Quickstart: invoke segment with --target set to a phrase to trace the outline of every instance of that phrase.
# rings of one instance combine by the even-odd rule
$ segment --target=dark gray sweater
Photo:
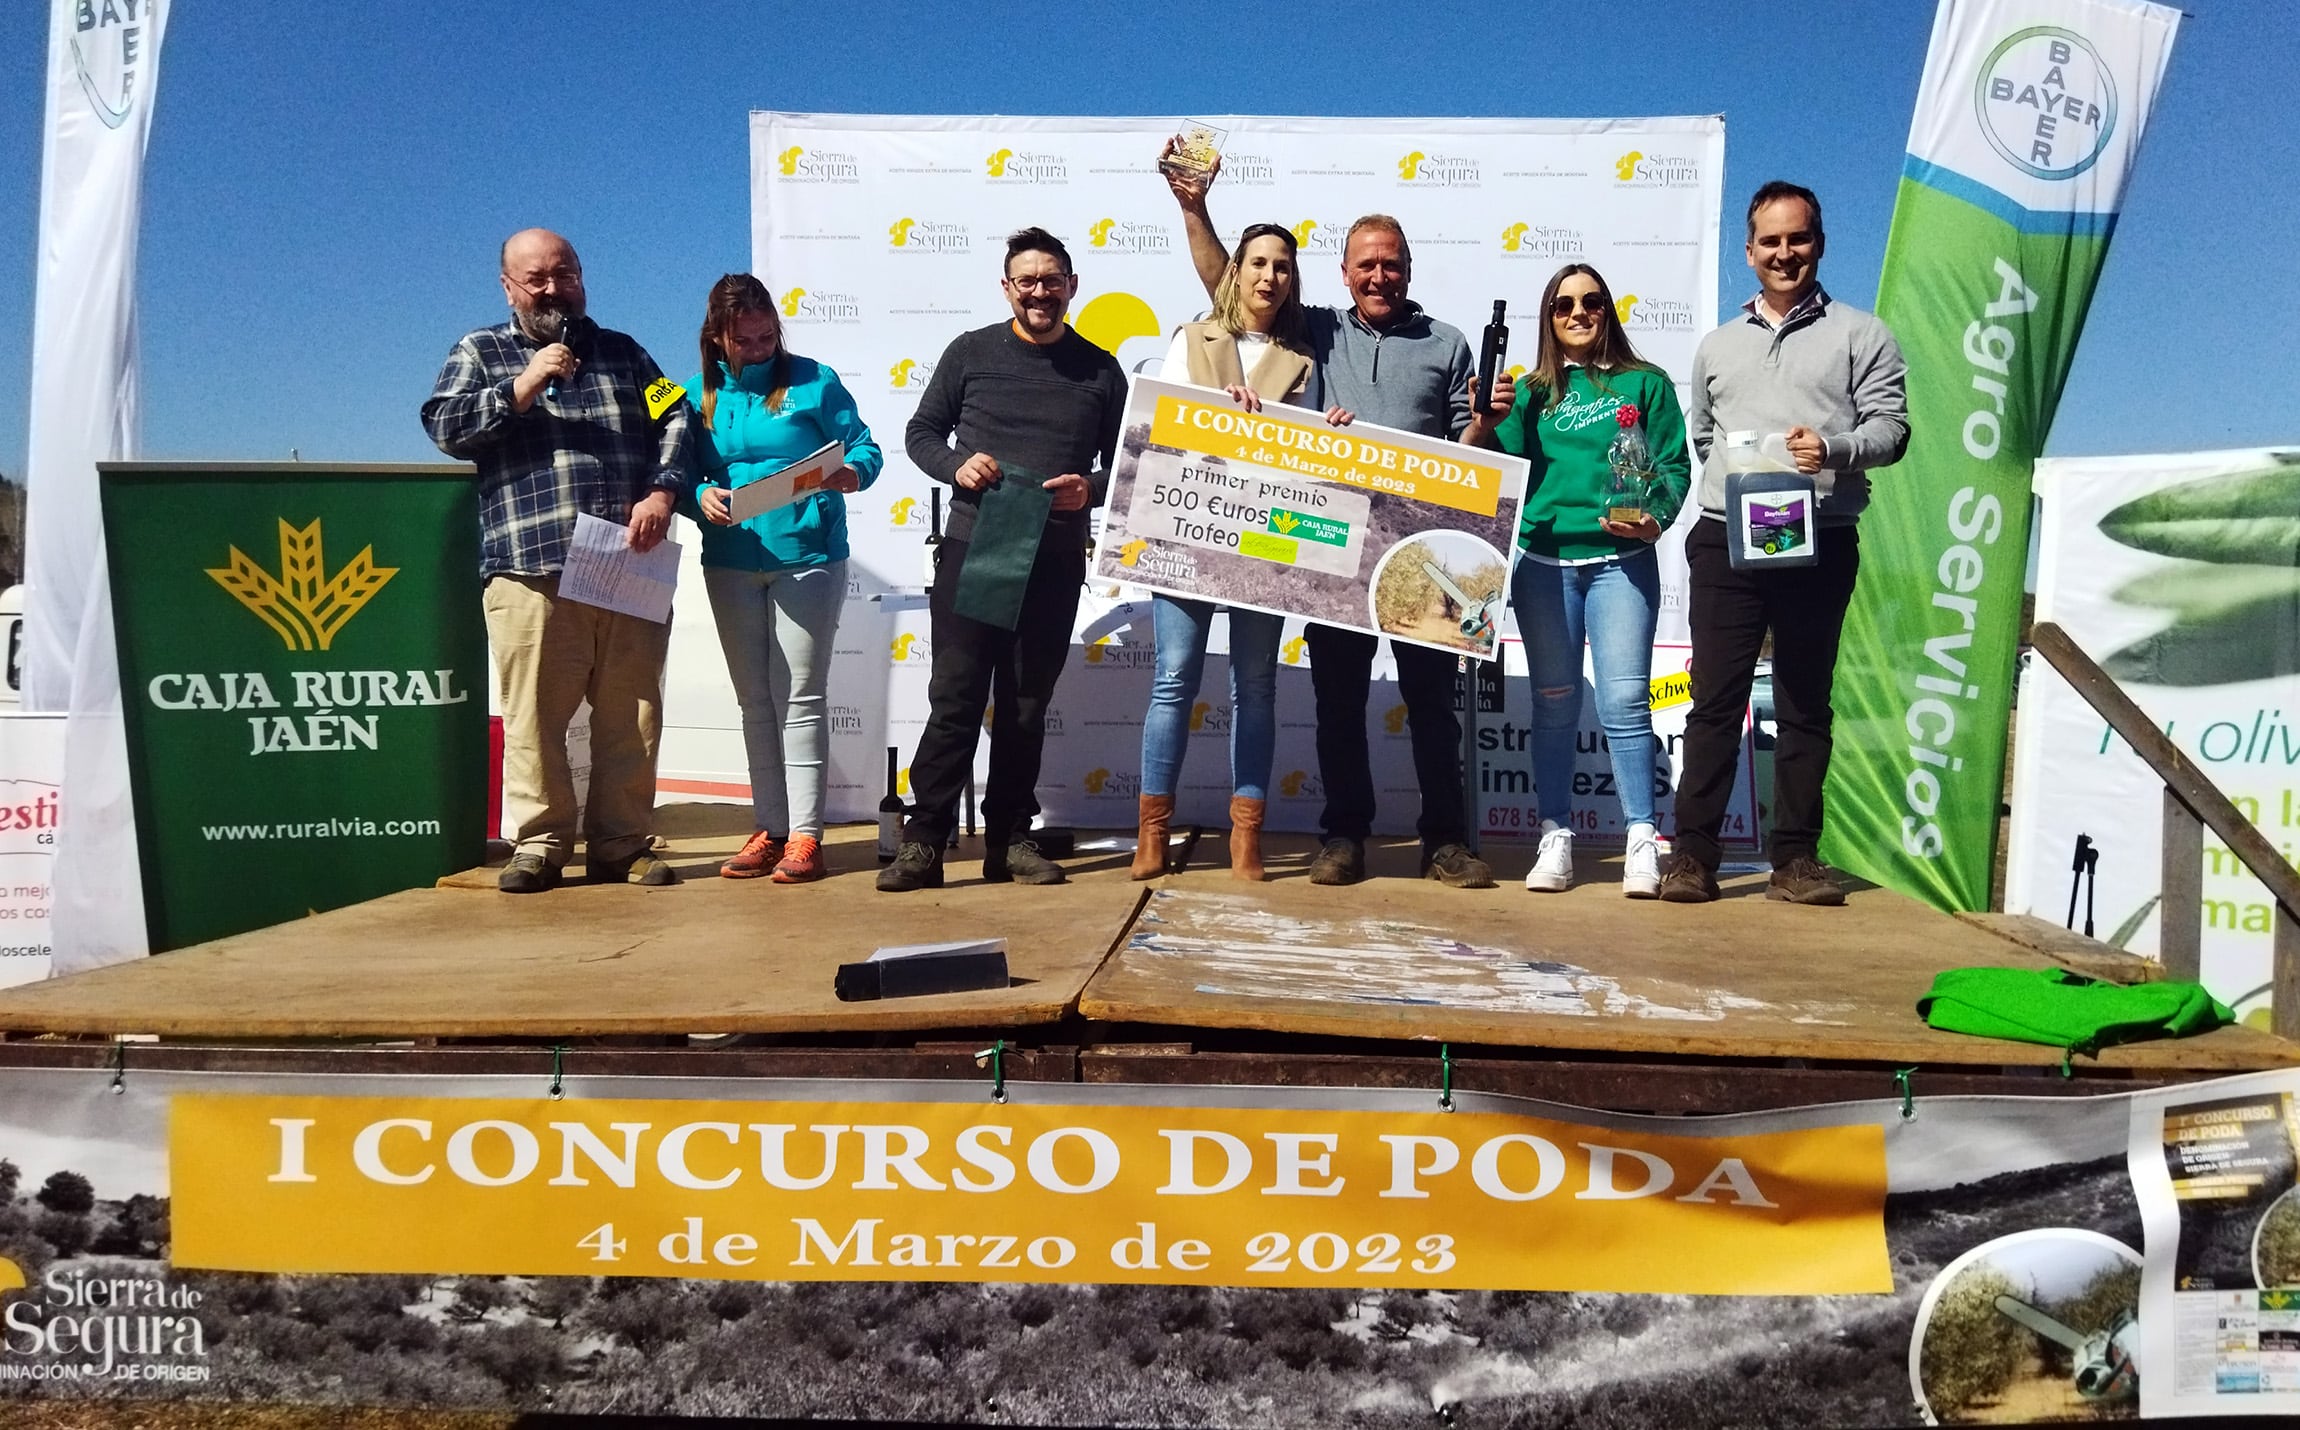
[[[936,481],[955,486],[955,473],[967,458],[979,452],[1049,477],[1072,473],[1089,476],[1093,492],[1088,508],[1051,514],[1047,530],[1085,539],[1089,511],[1104,500],[1128,391],[1124,371],[1111,355],[1068,329],[1056,343],[1040,346],[1017,337],[1008,322],[962,333],[943,353],[906,429],[906,450],[912,462]],[[951,540],[969,539],[980,503],[979,493],[957,489],[944,535]]]

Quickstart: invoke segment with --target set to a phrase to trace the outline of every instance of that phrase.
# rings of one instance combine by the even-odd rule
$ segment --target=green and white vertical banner
[[[1836,747],[1829,780],[1826,857],[1838,866],[1946,909],[1982,909],[1989,901],[2028,538],[2031,475],[2053,417],[2180,19],[2177,9],[2126,0],[1942,0],[1936,18],[1881,276],[1878,309],[1906,352],[1912,439],[1906,458],[1878,480],[1863,524],[1863,570],[1847,621],[1835,681]]]
[[[487,650],[480,616],[477,502],[470,468],[458,465],[328,466],[322,464],[104,465],[101,492],[146,920],[153,951],[180,947],[422,885],[481,862],[488,821]]]

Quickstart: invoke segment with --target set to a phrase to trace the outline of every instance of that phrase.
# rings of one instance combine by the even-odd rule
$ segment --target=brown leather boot
[[[1234,879],[1256,882],[1265,881],[1267,877],[1262,858],[1261,833],[1266,807],[1266,800],[1233,796],[1228,807],[1231,824],[1230,843],[1231,874]]]
[[[1138,843],[1130,875],[1136,882],[1159,878],[1166,873],[1169,828],[1175,805],[1173,795],[1146,795],[1139,796],[1139,817]]]

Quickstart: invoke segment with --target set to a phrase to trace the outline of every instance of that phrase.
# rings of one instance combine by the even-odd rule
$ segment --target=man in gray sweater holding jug
[[[1904,359],[1891,332],[1877,317],[1832,300],[1818,282],[1825,245],[1820,202],[1810,190],[1778,180],[1760,187],[1749,204],[1746,256],[1761,285],[1740,316],[1706,335],[1696,354],[1687,413],[1689,436],[1705,463],[1697,494],[1701,512],[1687,539],[1694,707],[1688,719],[1677,795],[1675,847],[1659,888],[1662,900],[1695,903],[1717,898],[1718,835],[1730,795],[1756,662],[1770,631],[1778,734],[1768,847],[1773,870],[1766,897],[1802,904],[1841,905],[1845,891],[1816,857],[1823,824],[1823,790],[1831,749],[1831,692],[1841,630],[1859,569],[1857,520],[1869,497],[1868,470],[1898,462],[1909,440]],[[1712,448],[1719,433],[1784,433],[1796,468],[1815,482],[1817,561],[1810,565],[1736,567],[1729,558],[1723,472]]]

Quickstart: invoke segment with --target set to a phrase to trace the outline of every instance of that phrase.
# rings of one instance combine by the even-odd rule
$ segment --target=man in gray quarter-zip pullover
[[[1818,563],[1803,567],[1734,569],[1729,562],[1723,474],[1705,467],[1698,492],[1701,516],[1687,537],[1694,707],[1688,718],[1676,805],[1676,844],[1659,892],[1663,900],[1701,903],[1717,897],[1718,836],[1730,793],[1757,658],[1771,631],[1777,735],[1768,852],[1774,869],[1766,896],[1803,904],[1842,904],[1845,891],[1817,860],[1833,714],[1830,701],[1839,638],[1859,568],[1857,520],[1870,492],[1867,471],[1899,461],[1909,438],[1904,360],[1892,333],[1874,316],[1834,301],[1818,284],[1818,265],[1825,248],[1820,202],[1809,190],[1777,181],[1759,188],[1749,207],[1746,255],[1761,288],[1737,317],[1707,335],[1696,353],[1688,412],[1688,434],[1706,462],[1717,432],[1784,432],[1798,468],[1816,479]]]
[[[1319,367],[1332,421],[1359,419],[1425,436],[1490,446],[1492,429],[1514,400],[1514,385],[1498,375],[1487,413],[1472,412],[1473,355],[1460,330],[1430,317],[1407,297],[1412,256],[1398,221],[1378,213],[1358,219],[1346,237],[1341,267],[1351,306],[1307,308],[1312,355]],[[1353,884],[1364,877],[1364,841],[1370,836],[1376,803],[1365,719],[1377,636],[1314,623],[1305,632],[1316,704],[1316,744],[1325,799],[1320,821],[1325,842],[1311,869],[1312,883]],[[1424,874],[1455,887],[1490,887],[1489,867],[1469,851],[1458,720],[1452,707],[1458,657],[1433,648],[1392,642],[1422,805],[1418,822]],[[1167,172],[1182,212],[1195,268],[1211,296],[1229,260],[1207,213],[1204,193],[1213,175],[1200,180]]]

